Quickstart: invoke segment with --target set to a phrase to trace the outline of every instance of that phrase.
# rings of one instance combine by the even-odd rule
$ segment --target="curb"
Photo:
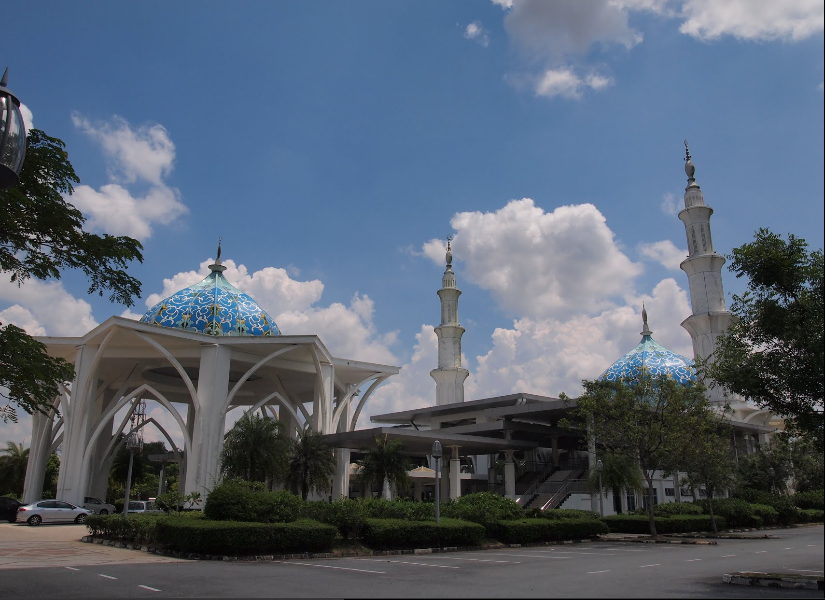
[[[802,589],[821,590],[825,589],[825,581],[822,576],[804,575],[771,574],[767,573],[751,572],[735,572],[723,574],[723,583],[738,585],[745,585],[765,587],[775,587],[797,589]]]
[[[336,553],[332,552],[320,553],[298,553],[274,555],[245,555],[241,556],[227,555],[215,555],[177,551],[164,548],[136,543],[102,539],[86,535],[79,540],[84,543],[90,543],[124,549],[141,551],[168,557],[192,560],[205,560],[235,562],[265,562],[297,559],[343,558],[365,556],[388,556],[432,554],[453,552],[476,551],[528,547],[541,547],[592,542],[598,539],[589,539],[569,540],[554,542],[544,542],[525,544],[499,544],[483,546],[426,548],[391,550],[376,550],[369,553],[348,552]]]

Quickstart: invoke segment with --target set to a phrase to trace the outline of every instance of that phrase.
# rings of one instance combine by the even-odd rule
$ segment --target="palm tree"
[[[307,423],[300,433],[298,438],[291,441],[290,455],[288,461],[286,480],[288,487],[295,493],[299,493],[305,501],[310,491],[321,493],[329,490],[331,478],[335,471],[336,463],[332,450],[323,440],[322,435],[313,431]]]
[[[273,418],[252,414],[246,414],[236,422],[232,429],[226,435],[220,459],[222,475],[236,477],[252,481],[266,482],[270,488],[272,481],[283,481],[286,471],[289,442],[281,432],[281,424]]]
[[[24,448],[22,443],[18,444],[8,441],[5,448],[0,451],[0,481],[3,487],[0,492],[13,493],[18,497],[22,497],[28,460],[29,452],[29,448]]]
[[[377,435],[375,439],[375,445],[364,451],[366,455],[359,463],[361,476],[365,485],[370,485],[374,483],[382,484],[382,495],[389,500],[391,486],[402,489],[409,487],[410,479],[408,472],[411,467],[409,460],[402,455],[403,446],[399,440],[390,440],[386,435],[382,438]]]

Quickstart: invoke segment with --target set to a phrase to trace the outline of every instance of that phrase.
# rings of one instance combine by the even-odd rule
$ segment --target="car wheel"
[[[27,521],[30,526],[37,526],[41,524],[42,520],[42,518],[38,515],[32,515]]]
[[[109,514],[107,509],[101,509],[99,513],[99,515],[104,516]]]
[[[79,514],[75,520],[75,523],[80,524],[84,524],[86,520],[87,515],[83,514],[80,515]]]

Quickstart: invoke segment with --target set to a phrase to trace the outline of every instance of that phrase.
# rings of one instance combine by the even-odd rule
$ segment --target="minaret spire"
[[[685,142],[685,172],[689,180],[684,195],[685,208],[678,215],[685,225],[689,256],[679,265],[688,277],[692,314],[682,324],[692,337],[695,358],[708,359],[715,350],[717,337],[727,329],[732,315],[727,311],[721,274],[725,259],[714,251],[710,225],[710,218],[714,210],[705,204],[703,193],[695,179],[695,169],[686,139]],[[708,398],[713,402],[725,402],[722,390],[710,383],[708,387]]]
[[[213,272],[217,272],[221,273],[225,271],[226,267],[221,264],[221,244],[222,238],[219,237],[219,240],[215,263],[209,265],[209,269]]]
[[[446,266],[442,281],[442,287],[438,292],[441,303],[441,324],[434,329],[438,339],[438,368],[433,370],[430,374],[436,382],[436,405],[450,404],[464,401],[464,381],[470,373],[461,366],[461,339],[465,330],[458,322],[458,301],[461,291],[457,288],[455,275],[452,269],[452,261],[453,257],[451,246],[452,236],[447,237]]]

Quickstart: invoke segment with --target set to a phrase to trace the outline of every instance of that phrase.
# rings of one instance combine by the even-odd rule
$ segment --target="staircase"
[[[524,508],[537,507],[545,510],[559,507],[572,493],[579,493],[583,488],[586,492],[586,480],[580,479],[588,469],[587,459],[564,464],[559,470],[552,471],[544,480],[538,482],[523,497],[529,496],[523,506]]]

